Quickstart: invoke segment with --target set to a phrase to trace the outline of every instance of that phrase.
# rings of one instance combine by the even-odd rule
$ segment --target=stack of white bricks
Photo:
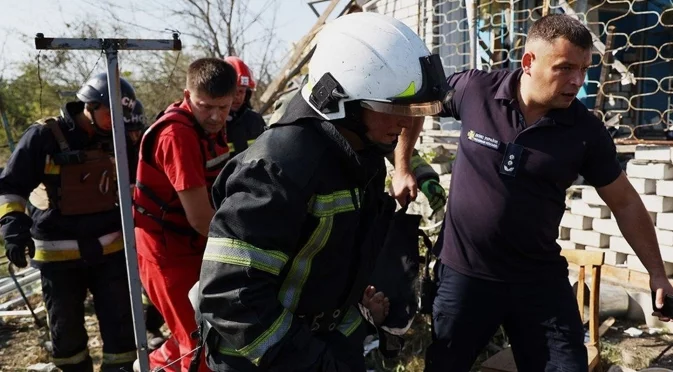
[[[560,224],[558,244],[565,249],[582,249],[604,251],[606,264],[646,273],[645,268],[623,236],[612,213],[593,187],[583,187],[581,191],[581,199],[568,200],[568,207]],[[656,232],[667,274],[673,275],[673,149],[668,146],[637,146],[634,159],[627,164],[627,175],[629,180],[639,194],[656,227]]]

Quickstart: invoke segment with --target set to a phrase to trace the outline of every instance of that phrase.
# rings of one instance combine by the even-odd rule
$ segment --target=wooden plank
[[[598,347],[599,339],[599,309],[600,287],[601,266],[592,266],[592,278],[589,311],[590,320],[589,321],[590,346]]]
[[[603,336],[610,328],[615,322],[617,320],[612,316],[608,318],[599,326],[598,336],[599,338]]]
[[[603,265],[604,261],[604,253],[599,251],[573,250],[568,249],[566,250],[561,250],[561,255],[565,257],[569,262],[580,266]]]
[[[622,267],[618,267],[610,265],[603,265],[602,268],[602,275],[604,279],[606,279],[622,283],[628,283],[629,279],[629,269]]]
[[[287,83],[293,76],[288,76],[287,72],[293,70],[312,41],[321,27],[325,24],[329,15],[334,11],[340,0],[331,0],[330,3],[307,34],[298,42],[289,60],[280,71],[281,72],[269,85],[260,99],[264,103],[264,107],[268,109],[273,101],[278,91],[283,89]],[[266,110],[260,110],[262,113]]]
[[[632,270],[628,270],[630,271],[629,276],[629,283],[632,287],[650,290],[649,283],[649,279],[650,279],[648,274]]]
[[[0,311],[0,317],[15,317],[32,316],[30,310],[13,310],[9,311]],[[41,313],[45,311],[45,306],[41,306],[37,308],[34,311],[36,315]]]

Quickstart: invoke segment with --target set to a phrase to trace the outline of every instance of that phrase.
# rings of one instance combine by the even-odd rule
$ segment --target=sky
[[[16,63],[36,57],[33,40],[35,34],[39,32],[48,37],[64,37],[71,36],[67,25],[85,20],[100,21],[105,19],[107,10],[100,7],[99,2],[95,0],[0,0],[2,7],[0,14],[0,76],[11,77],[16,71]],[[148,9],[148,1],[115,0],[116,9],[112,9],[120,19],[128,20],[129,24],[124,26],[128,31],[128,35],[122,35],[131,38],[171,38],[170,32],[164,30],[168,28],[185,32],[189,27],[173,19],[167,19],[161,10],[152,10],[142,13],[137,9]],[[285,56],[293,42],[297,42],[313,25],[318,17],[310,8],[308,0],[276,0],[278,7],[276,15],[276,38],[280,41],[278,53]],[[252,10],[260,9],[271,0],[241,0],[247,2]],[[181,39],[188,50],[193,41],[189,36],[183,35]],[[342,1],[333,13],[331,19],[339,12],[347,1]],[[329,4],[325,2],[314,6],[321,12]],[[264,22],[270,23],[271,10],[264,15]],[[164,4],[177,3],[182,0],[160,0]],[[252,50],[250,54],[259,54]]]

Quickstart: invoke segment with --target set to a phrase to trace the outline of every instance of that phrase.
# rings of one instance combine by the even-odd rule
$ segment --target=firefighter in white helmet
[[[373,13],[357,13],[343,16],[326,25],[319,35],[317,47],[310,63],[308,81],[302,92],[289,103],[285,115],[243,153],[228,162],[213,187],[213,197],[217,211],[211,224],[201,272],[197,305],[211,369],[245,371],[364,371],[363,342],[365,327],[362,314],[378,323],[386,311],[382,301],[373,301],[368,278],[384,239],[395,207],[395,201],[384,192],[385,167],[383,157],[395,148],[399,136],[425,116],[440,113],[447,90],[446,79],[438,56],[430,53],[421,39],[403,23],[390,17]]]

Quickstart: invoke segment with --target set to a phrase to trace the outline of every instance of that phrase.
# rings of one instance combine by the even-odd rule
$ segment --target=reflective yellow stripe
[[[353,306],[351,306],[341,322],[337,328],[340,332],[346,336],[350,336],[360,325],[362,322],[362,317],[359,311]]]
[[[291,326],[293,318],[293,314],[286,309],[284,309],[280,316],[276,320],[269,328],[250,344],[238,350],[238,352],[250,360],[253,364],[258,365],[260,360],[268,349],[280,341],[285,335]]]
[[[66,365],[71,365],[80,363],[84,361],[85,361],[89,354],[89,352],[88,348],[71,357],[65,358],[52,358],[52,362],[57,366]]]
[[[132,362],[137,359],[137,353],[134,349],[134,351],[130,351],[125,353],[111,354],[113,353],[103,353],[102,364],[119,364]]]
[[[235,148],[233,144],[234,143],[228,143],[227,145],[229,149],[229,151],[233,153],[234,151],[235,153]]]
[[[205,260],[241,266],[252,267],[256,269],[270,273],[277,276],[289,259],[287,255],[279,251],[264,250],[256,247],[243,241],[229,238],[209,238],[203,258]]]
[[[323,195],[315,195],[311,200],[309,209],[310,213],[318,217],[332,216],[339,213],[354,211],[358,206],[354,203],[358,203],[359,197],[359,190],[355,189],[352,194],[351,190],[343,190],[335,192],[331,194]]]
[[[252,145],[255,141],[255,139],[250,139],[252,140],[248,140],[247,143],[248,146]]]
[[[33,259],[34,261],[51,262],[56,262],[80,259],[81,255],[78,249],[64,249],[56,250],[40,248],[36,247],[35,255]],[[121,251],[124,247],[123,240],[117,240],[107,245],[103,246],[103,254],[106,255]]]
[[[0,218],[9,213],[14,212],[21,212],[21,213],[25,212],[25,204],[24,204],[17,202],[9,202],[11,203],[7,203],[0,205]]]

